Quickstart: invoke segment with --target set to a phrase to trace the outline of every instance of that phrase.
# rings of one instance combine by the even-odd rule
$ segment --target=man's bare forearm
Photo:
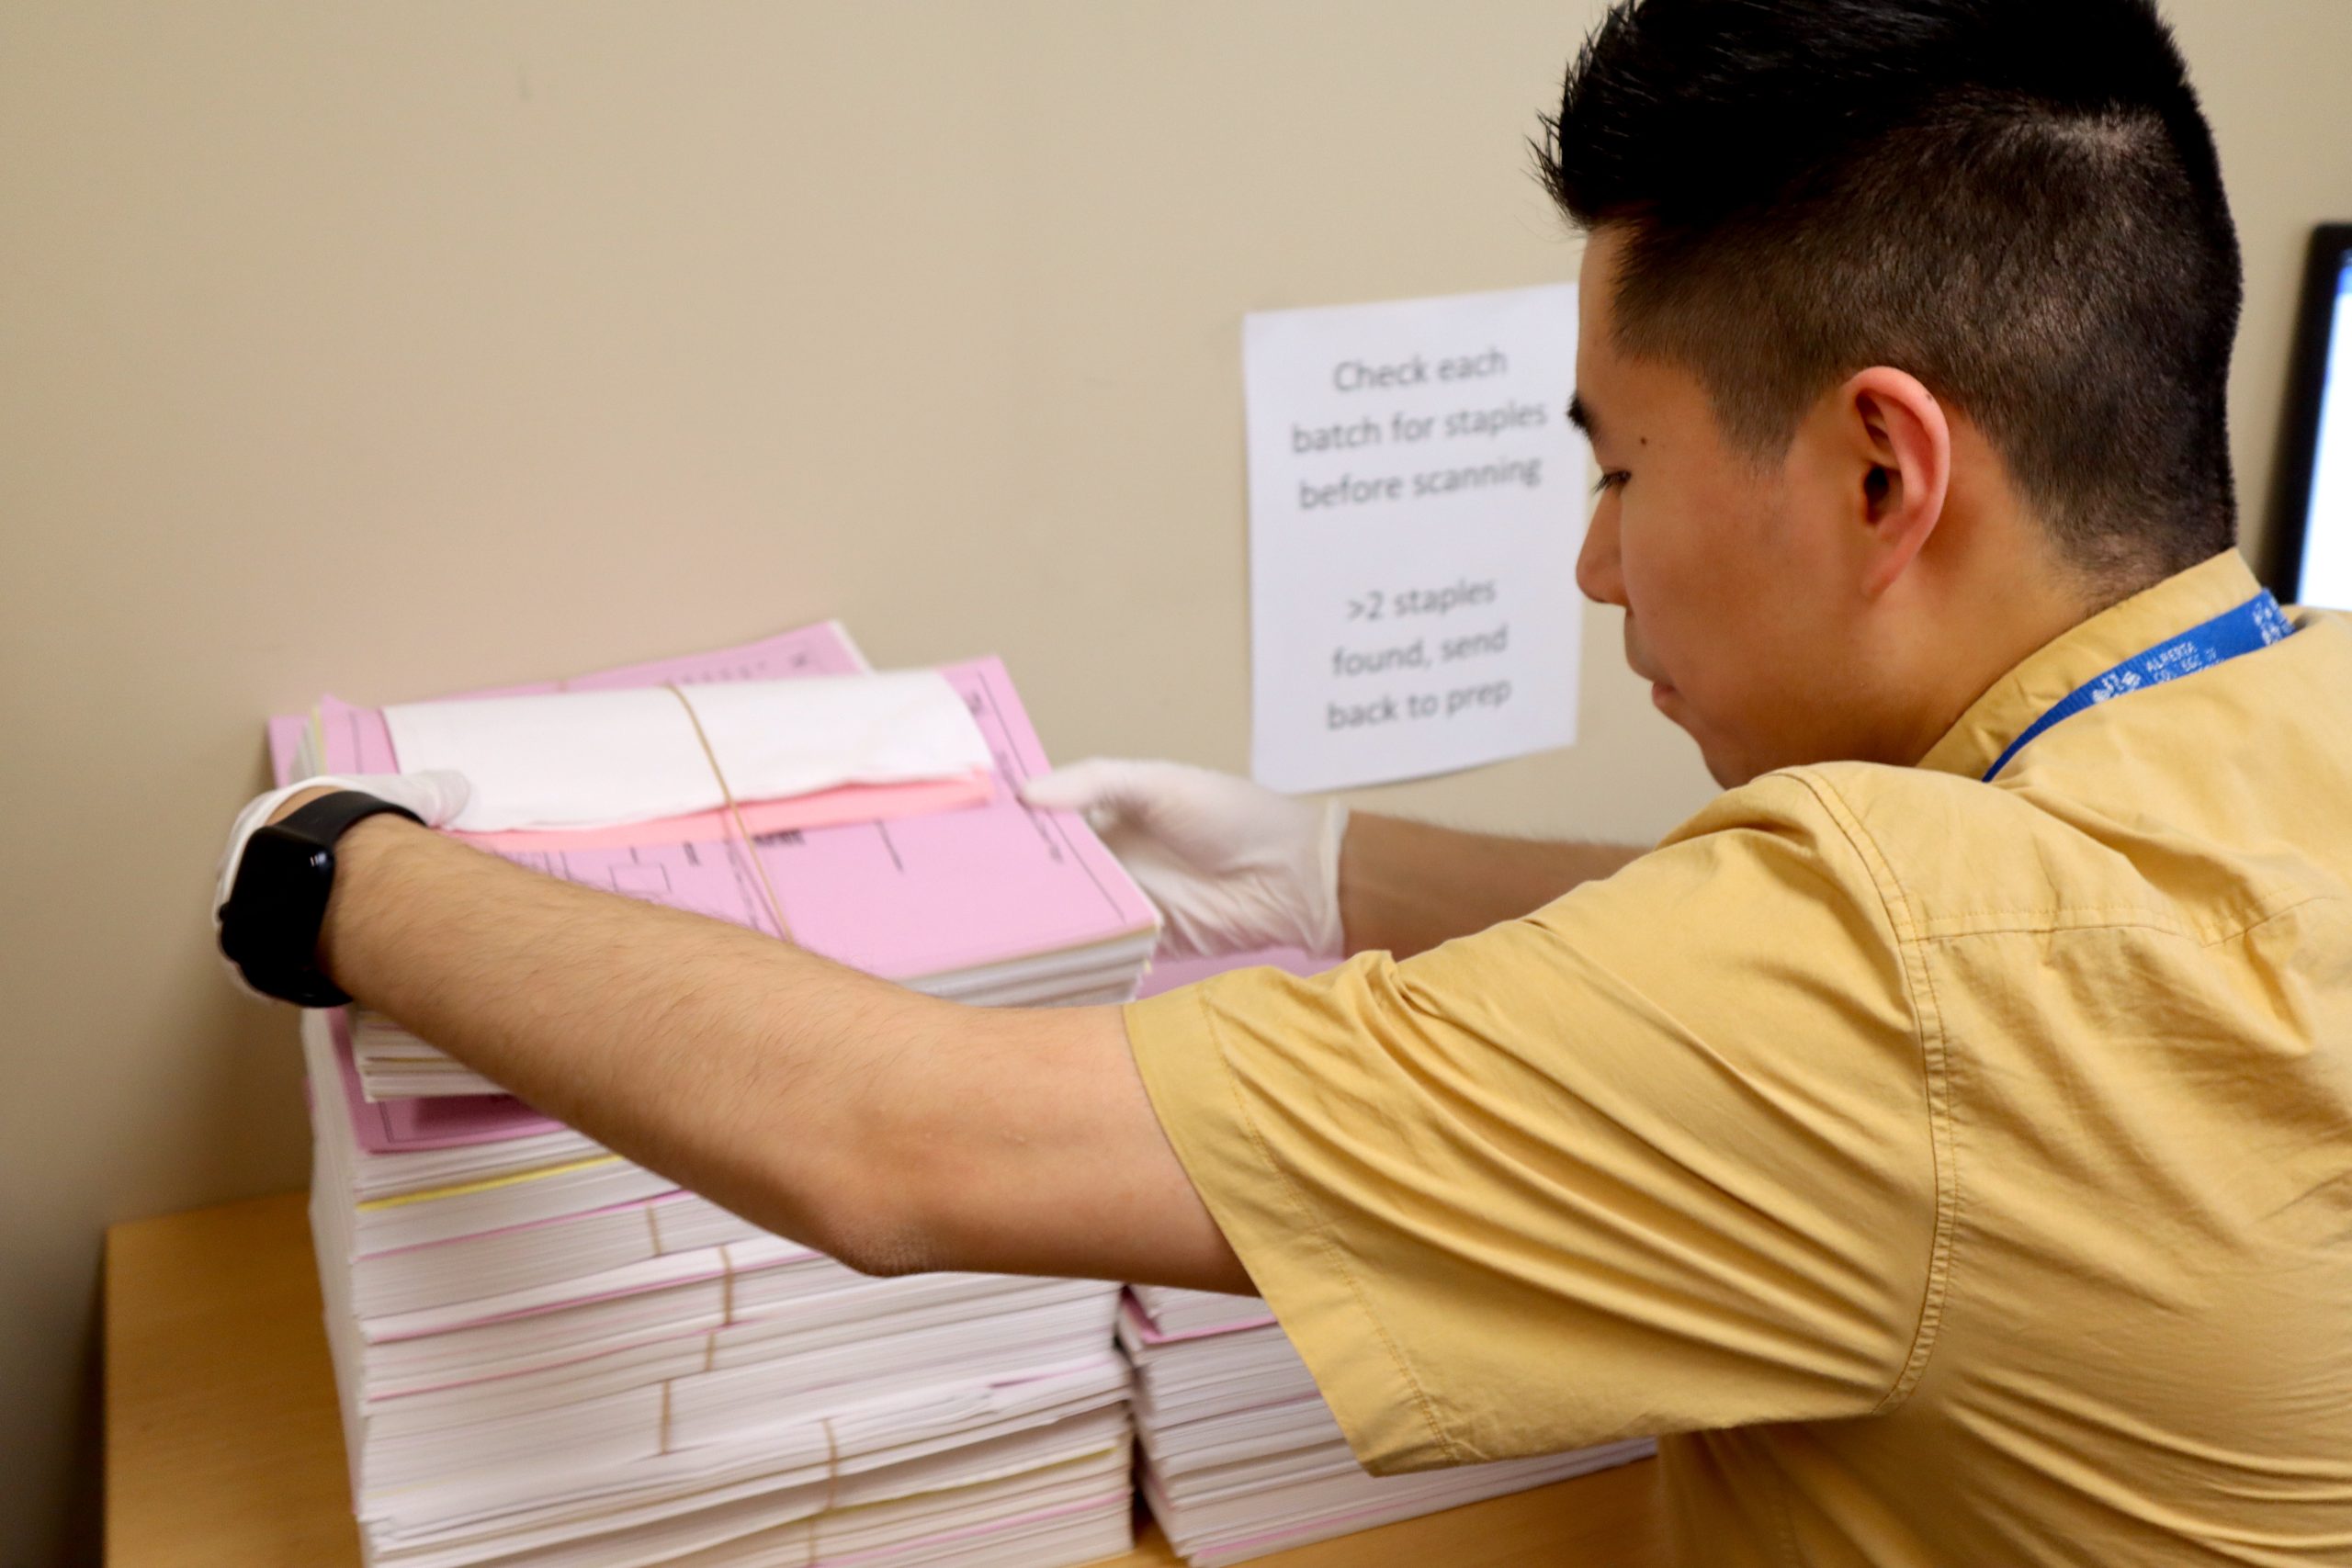
[[[741,928],[539,876],[395,818],[378,817],[345,834],[320,956],[345,989],[553,1116],[766,1227],[879,1271],[938,1267],[1105,1275],[1247,1290],[1244,1277],[1167,1146],[1136,1074],[1115,1009],[987,1010],[933,1000]]]
[[[1348,952],[1387,951],[1403,957],[1532,912],[1589,880],[1606,878],[1647,852],[1632,846],[1530,840],[1466,832],[1392,818],[1356,812],[1350,818],[1340,859],[1340,896]]]

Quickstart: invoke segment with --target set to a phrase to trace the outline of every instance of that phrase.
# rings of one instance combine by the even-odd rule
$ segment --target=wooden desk
[[[117,1225],[107,1235],[106,1272],[106,1560],[111,1568],[353,1568],[361,1562],[301,1193]],[[1646,1462],[1260,1559],[1270,1568],[1655,1568],[1665,1562],[1653,1517],[1654,1464]],[[1180,1562],[1153,1527],[1133,1552],[1104,1568],[1172,1568]]]

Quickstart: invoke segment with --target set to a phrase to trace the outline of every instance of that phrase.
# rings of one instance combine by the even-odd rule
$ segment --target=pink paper
[[[338,1009],[331,1021],[343,1098],[357,1143],[368,1154],[400,1153],[504,1141],[560,1130],[562,1124],[537,1112],[517,1100],[503,1095],[424,1098],[371,1102],[366,1100],[351,1047],[348,1010]]]
[[[986,803],[991,792],[986,773],[976,773],[961,778],[883,784],[847,785],[785,799],[741,804],[743,829],[754,836],[852,823],[885,820]],[[596,849],[722,840],[737,833],[729,813],[723,809],[594,829],[555,830],[517,829],[490,833],[451,833],[453,837],[491,851]]]
[[[1088,946],[1153,929],[1157,917],[1141,893],[1079,817],[1029,808],[1016,795],[1021,784],[1049,766],[1001,663],[986,658],[943,671],[968,704],[993,755],[987,798],[965,809],[754,836],[754,845],[797,943],[867,972],[903,981],[1046,952]],[[775,935],[775,921],[742,844],[731,837],[716,842],[654,842],[499,852],[516,863],[584,885],[716,917]],[[865,666],[838,627],[828,623],[732,649],[644,664],[565,682],[571,689],[854,672]],[[354,1119],[362,1145],[373,1152],[516,1138],[555,1125],[504,1097],[468,1097],[366,1106]],[[320,713],[327,772],[391,772],[394,754],[379,712],[322,698]],[[272,721],[273,750],[300,736],[301,719]]]
[[[1227,1323],[1204,1326],[1180,1332],[1170,1332],[1160,1329],[1139,1301],[1131,1292],[1122,1292],[1120,1312],[1139,1343],[1150,1346],[1186,1342],[1274,1325],[1278,1320],[1271,1314],[1259,1314]]]
[[[988,802],[966,810],[761,837],[753,840],[797,942],[842,962],[889,978],[910,979],[1039,952],[1090,943],[1149,928],[1156,919],[1148,902],[1085,826],[1071,814],[1031,810],[1014,795],[1021,782],[1046,769],[1043,754],[1000,661],[989,658],[942,671],[970,704],[997,764]],[[779,934],[740,842],[509,852],[504,857],[531,869]],[[321,703],[329,772],[390,772],[392,749],[379,713],[329,700]]]

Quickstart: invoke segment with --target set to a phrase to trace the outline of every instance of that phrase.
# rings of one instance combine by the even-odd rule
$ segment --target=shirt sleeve
[[[1824,783],[1782,773],[1727,795],[1658,852],[1534,913],[1402,963],[1370,953],[1314,979],[1249,969],[1130,1006],[1129,1037],[1159,1119],[1198,1190],[1317,1378],[1361,1461],[1377,1474],[1555,1451],[1635,1435],[1871,1414],[1908,1386],[1937,1279],[1940,1192],[1932,1075],[1899,936],[1878,875]]]

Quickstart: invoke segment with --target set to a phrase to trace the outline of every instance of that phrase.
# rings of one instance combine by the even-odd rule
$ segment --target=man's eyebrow
[[[1566,416],[1572,424],[1590,440],[1598,440],[1597,418],[1579,392],[1573,396],[1566,411]]]

